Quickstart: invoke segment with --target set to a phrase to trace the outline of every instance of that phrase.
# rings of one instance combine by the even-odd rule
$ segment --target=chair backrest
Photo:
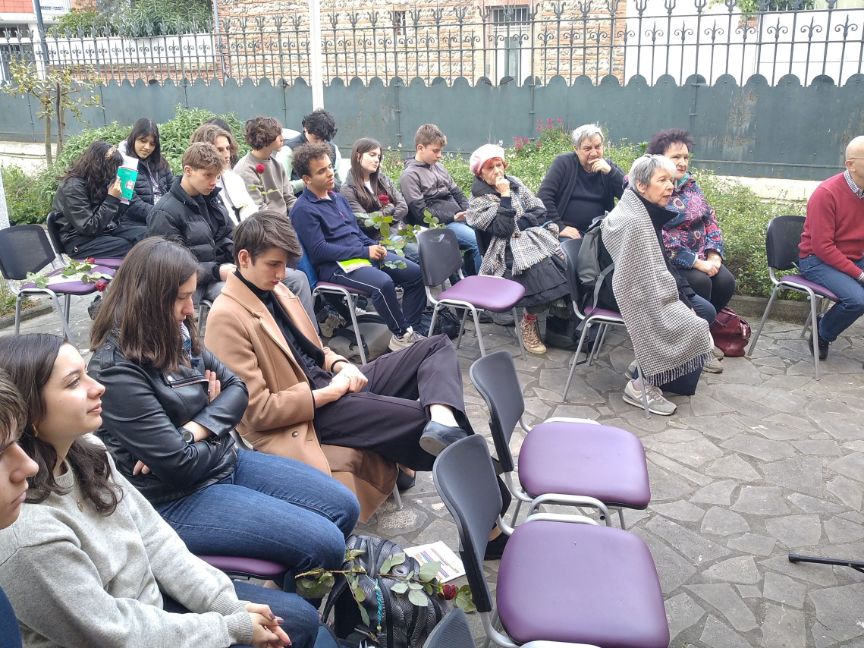
[[[799,244],[803,230],[805,220],[804,216],[786,215],[773,218],[768,225],[766,236],[766,247],[767,263],[769,267],[778,270],[786,270],[796,266],[799,258]]]
[[[55,260],[56,254],[43,228],[36,224],[27,224],[14,226],[0,230],[0,272],[8,280],[24,280],[29,272],[36,273]]]
[[[463,261],[456,236],[452,230],[445,228],[434,228],[420,232],[417,236],[421,268],[424,284],[430,287],[440,286],[450,276],[458,273]]]
[[[445,448],[435,461],[433,468],[433,480],[438,493],[456,523],[461,543],[461,555],[474,602],[479,612],[488,612],[492,610],[492,600],[483,572],[483,560],[489,534],[496,522],[502,505],[502,500],[491,458],[484,437],[477,435],[470,435]]]
[[[476,648],[471,632],[467,617],[462,609],[454,607],[447,614],[435,627],[424,644],[422,648]]]
[[[572,302],[579,314],[581,314],[582,294],[582,289],[578,274],[579,270],[578,256],[582,243],[582,239],[568,239],[562,240],[561,247],[566,257],[567,265],[567,271],[566,276]]]
[[[45,222],[48,235],[57,255],[62,255],[64,252],[64,248],[60,236],[60,228],[57,219],[59,215],[57,212],[52,211],[48,215]]]
[[[512,356],[506,351],[499,351],[480,358],[470,366],[469,375],[472,383],[484,399],[490,412],[490,428],[498,459],[505,472],[514,471],[514,462],[509,446],[511,436],[525,409],[524,400]]]

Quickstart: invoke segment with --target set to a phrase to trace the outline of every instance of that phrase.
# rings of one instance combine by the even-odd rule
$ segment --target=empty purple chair
[[[747,355],[751,356],[779,291],[790,290],[807,295],[811,310],[801,332],[802,339],[809,327],[816,329],[817,314],[824,308],[824,300],[837,301],[836,295],[825,287],[798,274],[788,274],[777,277],[778,273],[797,267],[799,256],[799,243],[804,226],[805,218],[801,216],[788,215],[773,218],[769,223],[766,234],[766,253],[770,280],[774,286],[757,330],[748,348]],[[819,364],[818,335],[814,333],[812,338],[815,378],[819,379]]]
[[[461,546],[460,551],[474,602],[488,637],[500,646],[527,645],[531,642],[555,642],[613,648],[666,648],[670,640],[663,599],[654,562],[646,544],[637,536],[622,530],[597,525],[592,519],[577,515],[535,513],[514,530],[503,523],[499,516],[502,500],[485,439],[473,434],[446,448],[435,461],[433,475],[435,486],[457,525]],[[496,523],[511,535],[499,565],[496,591],[497,613],[506,636],[493,627],[494,602],[484,575],[482,560],[490,531]]]
[[[512,356],[505,352],[498,352],[476,360],[469,371],[472,383],[484,399],[490,412],[490,428],[504,479],[518,503],[513,516],[515,522],[522,502],[530,502],[532,510],[544,502],[567,503],[571,496],[588,496],[603,503],[600,513],[608,520],[606,507],[618,508],[620,525],[624,527],[622,508],[645,509],[650,501],[651,496],[645,452],[640,440],[630,432],[583,419],[552,418],[529,429],[521,421],[525,405]],[[514,463],[509,443],[517,423],[528,433],[518,454],[518,485],[513,480]]]
[[[428,299],[434,306],[429,332],[431,336],[440,309],[445,306],[451,306],[464,310],[456,347],[460,346],[467,312],[471,311],[481,355],[485,355],[479,319],[478,309],[497,313],[512,312],[516,323],[516,334],[521,349],[522,341],[518,331],[519,318],[515,306],[524,297],[525,289],[520,283],[501,277],[481,275],[464,277],[461,270],[462,258],[455,232],[445,228],[423,230],[417,236],[421,269]],[[431,289],[443,286],[449,277],[457,274],[461,280],[435,295]]]

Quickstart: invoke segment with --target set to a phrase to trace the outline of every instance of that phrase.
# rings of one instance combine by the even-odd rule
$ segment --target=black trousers
[[[727,305],[734,293],[736,285],[735,278],[725,265],[722,265],[717,273],[712,277],[697,269],[679,269],[679,273],[685,278],[696,293],[711,303],[718,312]]]
[[[462,380],[456,350],[445,335],[438,335],[422,340],[399,352],[386,354],[359,368],[369,380],[364,391],[349,394],[316,410],[314,423],[322,443],[373,450],[385,458],[416,470],[431,470],[435,458],[420,448],[418,441],[429,419],[429,405],[440,404],[451,407],[461,428],[467,432],[473,433],[465,412]]]
[[[77,236],[64,244],[65,252],[74,259],[80,259],[90,257],[123,258],[136,243],[146,236],[147,227],[122,220],[116,228],[107,233],[93,237]]]

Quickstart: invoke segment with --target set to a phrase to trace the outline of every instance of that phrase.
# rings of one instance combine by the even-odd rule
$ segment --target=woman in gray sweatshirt
[[[227,576],[192,555],[174,531],[117,471],[103,446],[85,437],[100,426],[103,386],[87,375],[84,361],[75,348],[52,335],[27,335],[0,339],[0,366],[6,368],[28,405],[28,419],[19,443],[38,465],[17,524],[0,532],[0,584],[14,607],[25,646],[125,648],[129,646],[211,648],[245,645],[259,647],[312,646],[317,629],[317,613],[298,596],[241,583],[234,586]],[[263,602],[251,604],[237,598],[241,597]]]

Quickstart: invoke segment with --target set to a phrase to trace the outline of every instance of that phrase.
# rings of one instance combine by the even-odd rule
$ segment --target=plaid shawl
[[[498,276],[504,276],[506,268],[505,257],[508,244],[513,257],[512,275],[517,276],[529,268],[559,252],[560,244],[557,237],[545,228],[537,226],[519,230],[518,219],[531,209],[545,209],[543,204],[518,178],[506,176],[511,184],[511,203],[515,211],[514,219],[516,224],[513,234],[508,238],[493,238],[483,258],[479,274]],[[483,230],[487,230],[496,217],[501,199],[494,189],[490,192],[472,196],[466,216],[467,223],[472,227]]]
[[[628,188],[617,205],[603,221],[601,228],[602,239],[615,264],[612,287],[641,369],[650,384],[659,386],[701,368],[711,355],[712,347],[708,323],[700,318],[679,299],[675,280],[667,269],[657,236],[647,210],[633,190]]]

